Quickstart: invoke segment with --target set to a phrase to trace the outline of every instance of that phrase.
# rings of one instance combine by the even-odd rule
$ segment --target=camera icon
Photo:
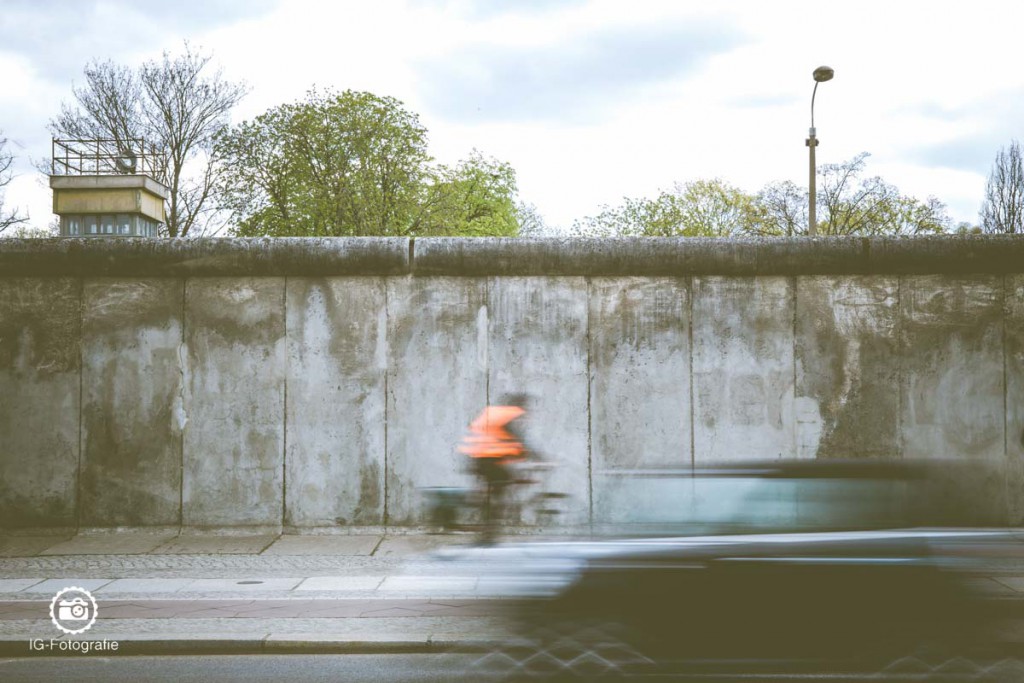
[[[61,631],[70,635],[83,633],[93,626],[97,618],[98,608],[96,601],[88,591],[79,587],[68,587],[58,592],[51,601],[49,610],[52,623]]]
[[[78,597],[69,600],[62,600],[58,602],[58,614],[57,618],[62,621],[80,621],[87,620],[90,615],[90,611],[89,603],[82,598]]]

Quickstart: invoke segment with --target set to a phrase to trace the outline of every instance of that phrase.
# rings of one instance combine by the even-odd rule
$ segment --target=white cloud
[[[627,195],[650,194],[675,182],[717,176],[751,192],[776,179],[806,183],[812,69],[823,63],[836,68],[836,79],[819,87],[815,112],[819,163],[841,162],[864,150],[872,153],[867,169],[915,196],[935,195],[947,203],[958,220],[976,220],[989,159],[1019,132],[1024,73],[1015,68],[1023,6],[986,0],[969,3],[865,0],[859,3],[728,1],[709,3],[590,1],[508,3],[383,0],[371,3],[283,0],[273,9],[238,10],[239,4],[220,2],[186,20],[175,18],[209,4],[188,2],[158,16],[120,1],[58,4],[56,28],[79,22],[84,32],[102,29],[104,16],[116,30],[104,40],[73,41],[73,50],[62,50],[43,28],[6,44],[0,62],[7,93],[0,96],[0,129],[26,145],[25,154],[38,158],[48,154],[45,126],[88,57],[137,59],[180,48],[183,39],[213,50],[227,77],[246,80],[253,88],[236,117],[250,118],[273,106],[301,98],[311,86],[366,90],[404,100],[429,129],[434,154],[449,163],[477,148],[512,163],[519,175],[521,194],[553,223],[565,225]],[[19,0],[11,11],[20,25],[44,11]],[[0,39],[18,30],[11,18],[0,22]],[[116,36],[134,36],[128,43],[111,42]],[[702,41],[717,36],[725,39],[702,47]],[[502,107],[499,118],[484,107]]]

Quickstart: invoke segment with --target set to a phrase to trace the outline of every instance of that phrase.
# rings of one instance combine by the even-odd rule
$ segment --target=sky
[[[232,115],[236,124],[281,104],[302,100],[310,89],[361,90],[401,100],[429,131],[430,151],[439,162],[454,163],[475,149],[511,164],[517,170],[520,199],[533,205],[555,231],[628,197],[653,196],[677,182],[718,178],[753,194],[774,180],[807,184],[812,71],[821,64],[834,68],[836,78],[819,86],[814,104],[818,164],[840,163],[868,151],[867,170],[921,200],[933,195],[946,204],[953,219],[977,224],[988,173],[1000,148],[1024,137],[1024,78],[1019,49],[1024,3],[892,0],[851,2],[635,0],[177,0],[173,3],[127,0],[0,0],[0,128],[16,158],[16,178],[6,189],[5,206],[27,209],[33,226],[45,227],[52,218],[47,180],[32,164],[50,155],[48,123],[70,99],[88,61],[110,59],[128,66],[183,51],[184,41],[211,55],[226,79],[245,82],[252,89]]]

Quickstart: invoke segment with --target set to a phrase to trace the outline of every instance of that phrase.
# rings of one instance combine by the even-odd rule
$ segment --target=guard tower
[[[53,139],[50,185],[53,191],[53,210],[60,218],[60,237],[158,237],[160,225],[165,222],[164,203],[168,189],[155,179],[161,176],[163,158],[148,150],[143,139],[58,140]]]

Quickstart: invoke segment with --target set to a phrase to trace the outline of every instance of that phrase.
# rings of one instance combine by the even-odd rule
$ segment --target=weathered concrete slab
[[[181,493],[181,430],[184,419],[183,390],[184,355],[182,329],[184,281],[167,279],[120,280],[97,279],[85,281],[83,290],[82,419],[81,524],[88,527],[119,526],[177,525],[180,521]]]
[[[376,558],[385,556],[398,557],[424,555],[433,551],[468,542],[469,539],[455,535],[443,534],[419,534],[411,535],[386,536],[373,553]]]
[[[350,536],[332,535],[283,535],[264,551],[263,555],[370,555],[381,541],[381,537],[377,535],[354,535]]]
[[[797,456],[794,423],[794,385],[793,284],[791,279],[779,277],[746,278],[694,277],[692,295],[694,411],[694,460],[698,464],[716,461],[792,457]]]
[[[522,431],[530,446],[555,465],[552,470],[539,476],[538,484],[511,488],[509,524],[547,524],[546,519],[537,515],[535,510],[548,508],[547,504],[529,501],[540,491],[568,494],[568,498],[557,505],[564,511],[553,522],[558,525],[578,525],[590,522],[590,459],[588,431],[588,287],[585,279],[568,277],[508,277],[488,280],[488,326],[489,332],[488,403],[497,403],[508,393],[529,393],[532,398]]]
[[[268,547],[277,539],[277,535],[233,535],[221,533],[215,534],[192,534],[186,533],[172,539],[153,550],[151,554],[258,554]]]
[[[487,402],[488,332],[488,312],[485,281],[466,278],[394,278],[388,280],[388,350],[387,525],[428,524],[426,501],[419,487],[472,486],[473,480],[466,472],[465,457],[455,450],[468,425]]]
[[[796,313],[796,385],[795,414],[798,457],[888,458],[900,456],[899,414],[899,283],[896,277],[872,276],[814,276],[797,278]]]
[[[903,454],[907,458],[945,458],[980,461],[977,475],[946,482],[949,500],[985,502],[987,509],[1008,511],[1007,487],[1010,480],[1006,466],[1006,409],[1003,307],[1004,303],[1003,278],[996,276],[961,277],[942,276],[908,276],[901,279],[901,355],[903,370],[901,385]]]
[[[1005,398],[1006,442],[1006,458],[1009,473],[1008,482],[1009,525],[1021,525],[1024,521],[1024,275],[1005,277],[1005,368],[1007,381]]]
[[[71,534],[60,535],[0,536],[0,557],[28,557],[36,555],[49,548],[70,538]]]
[[[185,526],[242,526],[281,525],[283,506],[284,398],[287,355],[285,337],[284,278],[199,278],[186,281],[185,339],[188,352],[183,467],[183,499],[182,522]]]
[[[586,511],[634,513],[628,498],[609,504],[595,475],[606,469],[673,468],[679,442],[696,463],[739,458],[905,456],[961,459],[996,470],[976,483],[955,479],[950,486],[998,499],[1016,523],[1024,523],[1024,335],[1022,241],[1018,235],[908,239],[720,240],[296,240],[152,241],[0,240],[0,527],[61,529],[118,524],[175,525],[176,467],[185,525],[274,533],[285,523],[305,529],[345,523],[364,531],[426,524],[421,487],[473,485],[455,446],[480,407],[513,389],[538,393],[531,439],[562,465],[543,488],[571,493],[579,511],[556,522],[588,521]],[[185,288],[185,313],[175,313],[174,282]],[[689,328],[671,326],[672,318],[693,309]],[[540,521],[514,513],[512,523]],[[673,299],[673,286],[694,282]],[[679,363],[689,354],[693,373]]]
[[[154,532],[134,530],[121,530],[117,532],[80,534],[64,542],[52,546],[41,552],[40,556],[59,555],[80,555],[87,554],[120,555],[143,554],[148,553],[173,538],[175,534],[167,532]]]
[[[1003,305],[1002,277],[907,276],[902,278],[901,295],[903,379],[902,383],[903,453],[908,458],[1002,458],[1004,454],[1004,365],[1002,313]]]
[[[0,278],[0,527],[74,527],[76,523],[80,421],[81,283],[69,278]]]
[[[384,283],[382,278],[342,278],[320,279],[289,278],[287,286],[288,373],[285,525],[295,527],[321,527],[341,525],[379,525],[383,523],[387,346],[387,314]]]
[[[688,467],[692,464],[691,404],[688,282],[679,278],[596,278],[590,281],[590,419],[595,523],[629,522],[637,500],[625,500],[614,490],[625,482],[621,476],[599,476],[603,470],[643,470]],[[637,479],[642,485],[655,484],[652,479]]]

